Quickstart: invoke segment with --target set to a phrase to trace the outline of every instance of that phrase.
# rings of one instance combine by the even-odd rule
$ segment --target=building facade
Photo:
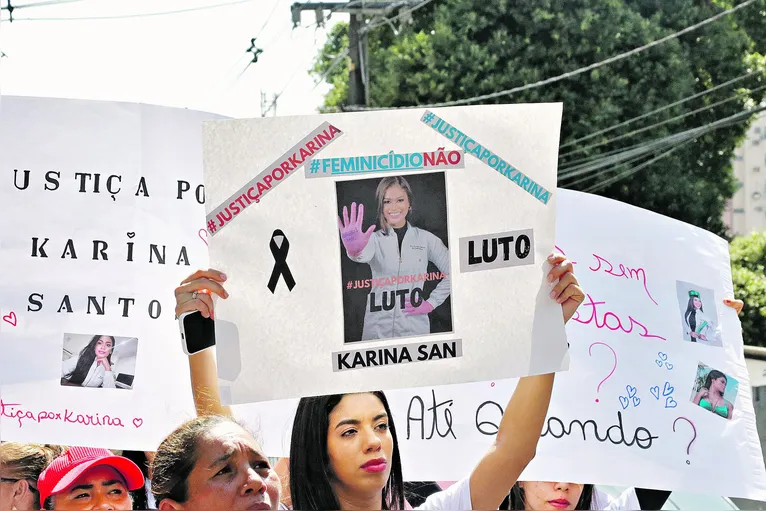
[[[742,145],[735,150],[733,161],[733,170],[737,183],[738,188],[728,205],[724,214],[724,220],[733,235],[746,235],[754,231],[766,230],[766,114],[761,114],[752,124]]]

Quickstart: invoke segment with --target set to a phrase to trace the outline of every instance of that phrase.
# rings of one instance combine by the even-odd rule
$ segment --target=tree
[[[397,36],[385,24],[369,32],[370,107],[391,107],[429,104],[473,97],[535,82],[583,67],[653,41],[710,17],[731,6],[731,2],[699,0],[437,0],[413,13],[413,24],[401,28]],[[764,99],[766,90],[752,91],[766,83],[766,68],[763,57],[755,52],[755,42],[764,42],[763,25],[766,0],[760,1],[695,31],[631,57],[567,79],[486,102],[564,102],[561,141],[566,144],[755,70],[759,73],[728,87],[628,126],[566,147],[561,151],[560,172],[577,159],[589,158],[699,126],[739,113]],[[721,213],[735,189],[730,162],[732,152],[746,134],[747,122],[709,132],[645,168],[600,189],[597,193],[697,225],[718,234],[726,234]],[[349,61],[333,66],[334,58],[347,47],[347,25],[338,24],[316,60],[313,72],[335,86],[325,98],[325,111],[344,107]],[[586,191],[632,167],[618,166],[560,182],[560,186]],[[715,107],[617,141],[601,144],[616,136],[729,98],[733,99]],[[632,165],[649,160],[652,154]],[[753,40],[748,31],[758,32]]]
[[[758,232],[748,236],[735,238],[730,244],[733,285],[736,298],[744,301],[745,305],[741,317],[745,345],[766,346],[766,232]]]

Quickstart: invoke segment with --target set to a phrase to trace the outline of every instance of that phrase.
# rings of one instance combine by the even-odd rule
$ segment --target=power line
[[[653,124],[612,138],[595,144],[588,145],[572,151],[559,155],[559,158],[563,158],[569,155],[580,153],[593,148],[609,144],[618,140],[621,140],[666,124],[680,120],[687,117],[716,107],[731,101],[742,98],[738,95],[734,95],[725,99],[700,108]],[[751,92],[756,92],[765,89],[766,85],[764,85],[751,90]]]
[[[734,7],[674,33],[641,46],[606,59],[572,71],[546,79],[505,90],[463,99],[423,105],[419,105],[392,107],[345,107],[349,110],[372,110],[395,109],[432,108],[463,105],[510,95],[514,93],[539,87],[563,80],[615,62],[637,54],[702,27],[754,3],[757,0],[747,0]]]
[[[714,87],[687,97],[651,111],[628,120],[613,125],[601,130],[594,132],[575,140],[566,143],[559,146],[561,149],[578,143],[627,125],[639,120],[661,112],[689,101],[708,94],[746,78],[760,73],[752,71]]]
[[[217,8],[230,6],[254,1],[252,0],[233,0],[228,2],[190,8],[167,11],[144,13],[140,13],[120,15],[80,17],[68,17],[44,18],[40,17],[28,18],[14,18],[14,21],[77,21],[100,20],[111,20],[149,17],[178,14]],[[76,1],[74,0],[57,0],[60,1]],[[14,7],[15,10],[20,7]]]
[[[411,8],[403,10],[394,16],[385,18],[376,22],[371,23],[366,26],[360,30],[360,34],[363,34],[380,26],[391,22],[402,17],[410,14],[420,9],[433,1],[434,0],[423,0],[421,3]]]
[[[680,133],[669,136],[652,143],[658,147],[660,142],[671,140],[675,142],[671,148],[673,151],[680,147],[686,143],[698,138],[707,133],[721,128],[731,126],[747,120],[757,113],[766,110],[766,106],[762,106],[757,108],[746,110],[706,125],[690,129]],[[589,192],[595,191],[609,185],[633,174],[644,168],[649,164],[667,156],[673,152],[671,151],[666,151],[650,161],[632,168],[625,172],[601,182],[584,191]],[[614,168],[599,172],[588,178],[566,185],[567,188],[581,182],[612,172],[617,168],[622,167],[631,162],[626,162]]]
[[[7,10],[11,11],[19,9],[34,7],[38,7],[70,3],[84,1],[82,0],[48,0],[27,4],[0,7],[0,10]]]

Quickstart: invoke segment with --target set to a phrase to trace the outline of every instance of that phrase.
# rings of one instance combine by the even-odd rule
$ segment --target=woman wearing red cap
[[[98,448],[70,447],[66,452],[55,459],[41,474],[38,481],[38,489],[43,510],[86,510],[97,509],[132,510],[132,502],[129,492],[144,487],[144,476],[136,464],[124,457],[116,456],[109,450]]]

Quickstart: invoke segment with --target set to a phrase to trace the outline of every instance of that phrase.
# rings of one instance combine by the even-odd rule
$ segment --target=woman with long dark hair
[[[708,373],[702,386],[701,385],[693,399],[693,403],[713,413],[715,413],[726,419],[731,420],[733,412],[733,405],[723,397],[724,396],[728,380],[725,374],[720,371],[714,369]]]
[[[686,312],[684,314],[684,322],[686,329],[685,333],[688,341],[695,342],[707,342],[715,339],[715,329],[711,320],[706,316],[700,296],[699,292],[690,289],[689,294],[689,299]]]
[[[404,487],[398,441],[392,415],[385,396],[382,391],[302,398],[294,420],[289,468],[290,490],[293,508],[305,510],[346,509],[404,509]],[[521,378],[507,406],[492,447],[467,477],[447,490],[430,496],[419,509],[497,509],[535,453],[552,393],[554,373]],[[177,302],[176,313],[179,318],[184,312],[198,311],[206,318],[214,317],[212,293],[226,299],[228,295],[221,284],[227,277],[214,270],[197,272],[184,280],[175,292]],[[220,405],[214,350],[205,350],[189,357],[195,405],[199,414],[230,412]],[[556,282],[550,296],[561,305],[565,322],[570,319],[584,298],[570,262],[560,255],[552,255],[547,260],[553,266],[549,273],[549,282]]]
[[[72,357],[62,364],[62,379],[73,385],[78,385],[86,387],[116,388],[111,356],[115,345],[115,338],[111,336],[94,335],[88,344],[82,349],[77,357]]]

